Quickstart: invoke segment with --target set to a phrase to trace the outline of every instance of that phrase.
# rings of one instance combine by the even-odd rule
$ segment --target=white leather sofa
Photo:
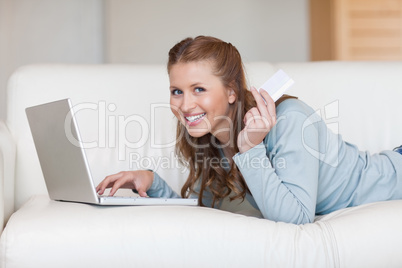
[[[24,267],[402,267],[402,201],[379,202],[341,210],[316,218],[314,223],[303,225],[280,223],[236,213],[236,206],[231,206],[228,211],[197,207],[101,207],[93,205],[53,201],[49,200],[25,113],[26,107],[69,97],[75,105],[79,105],[78,122],[84,141],[91,148],[86,151],[96,185],[107,175],[123,170],[142,168],[153,168],[178,192],[187,175],[186,169],[178,165],[173,153],[175,138],[175,119],[169,109],[168,79],[164,65],[32,65],[18,69],[9,81],[7,96],[7,121],[0,124],[0,224],[5,224],[1,234],[0,255],[0,266],[5,268]],[[314,107],[332,130],[341,133],[346,140],[374,153],[386,149],[391,149],[402,144],[402,62],[318,62],[314,63],[251,63],[246,65],[250,84],[258,87],[280,67],[296,81],[290,92]],[[132,192],[123,190],[119,194],[126,195]]]

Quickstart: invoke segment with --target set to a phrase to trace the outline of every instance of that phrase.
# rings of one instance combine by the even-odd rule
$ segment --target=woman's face
[[[170,105],[172,111],[178,119],[186,128],[191,136],[196,137],[200,137],[210,133],[221,141],[226,143],[229,138],[230,129],[232,124],[231,117],[233,108],[230,104],[234,103],[236,98],[233,89],[225,88],[220,78],[214,75],[212,66],[209,61],[195,61],[197,62],[179,63],[172,66],[169,73],[171,94],[170,99]]]

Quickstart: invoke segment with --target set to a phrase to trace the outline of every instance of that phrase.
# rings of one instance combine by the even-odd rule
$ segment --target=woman
[[[181,191],[182,197],[197,196],[201,205],[221,208],[223,200],[241,200],[259,210],[266,219],[299,224],[312,222],[316,214],[326,214],[339,209],[371,202],[402,198],[402,164],[401,147],[371,156],[364,152],[360,152],[355,146],[341,140],[340,136],[331,133],[322,120],[316,118],[313,109],[294,97],[284,96],[275,103],[265,91],[258,92],[255,88],[247,89],[246,79],[240,54],[234,46],[215,38],[200,36],[194,39],[188,38],[175,45],[169,52],[168,69],[171,95],[170,102],[172,111],[178,119],[176,151],[182,161],[188,164],[190,171],[188,178]],[[114,195],[118,188],[130,188],[136,190],[140,196],[165,197],[179,197],[157,174],[150,171],[127,171],[106,177],[97,188],[98,194],[103,194],[104,190],[111,187],[110,195]],[[312,153],[312,149],[316,152],[324,152],[319,154]]]

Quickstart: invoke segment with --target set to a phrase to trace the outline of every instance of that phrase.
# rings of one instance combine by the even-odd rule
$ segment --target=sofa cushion
[[[317,218],[313,224],[299,225],[280,223],[236,214],[210,208],[170,206],[106,207],[84,204],[52,201],[46,196],[35,196],[11,217],[1,238],[1,245],[2,267],[125,267],[133,266],[150,267],[395,267],[402,264],[402,232],[398,232],[402,224],[402,201],[379,202],[342,210]]]
[[[300,263],[307,267],[331,267],[335,261],[333,244],[327,239],[331,237],[325,225],[316,224],[303,226],[274,222],[236,214],[210,208],[169,206],[133,207],[102,207],[94,205],[51,201],[45,196],[35,196],[11,217],[1,238],[2,267],[129,267],[133,266],[146,267],[266,267],[271,264],[275,267],[291,266]]]
[[[339,256],[339,267],[402,267],[402,200],[378,202],[340,210],[324,216],[319,221],[329,225],[333,235],[331,241],[336,242]]]

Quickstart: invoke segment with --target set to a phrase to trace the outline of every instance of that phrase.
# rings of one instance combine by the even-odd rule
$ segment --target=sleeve
[[[314,221],[317,196],[319,165],[319,159],[311,153],[309,149],[314,148],[319,149],[319,141],[318,131],[313,123],[309,123],[309,117],[302,113],[298,112],[291,112],[277,118],[277,123],[267,136],[264,142],[242,154],[236,154],[233,159],[243,176],[264,218],[277,221],[299,224],[308,223]]]
[[[173,198],[182,198],[180,195],[173,191],[171,187],[155,172],[153,172],[154,174],[154,179],[152,184],[150,188],[147,192],[148,196],[152,197]],[[210,207],[212,204],[212,197],[211,193],[207,190],[205,190],[203,196],[203,202],[205,206]],[[192,194],[188,197],[190,198],[198,198],[198,194],[197,194],[200,190],[200,180],[198,180],[198,182],[195,187],[194,191],[197,192]]]
[[[148,196],[152,197],[169,198],[180,198],[182,197],[175,192],[174,192],[172,188],[155,172],[153,172],[154,174],[154,179],[152,184],[150,188],[147,192]]]

